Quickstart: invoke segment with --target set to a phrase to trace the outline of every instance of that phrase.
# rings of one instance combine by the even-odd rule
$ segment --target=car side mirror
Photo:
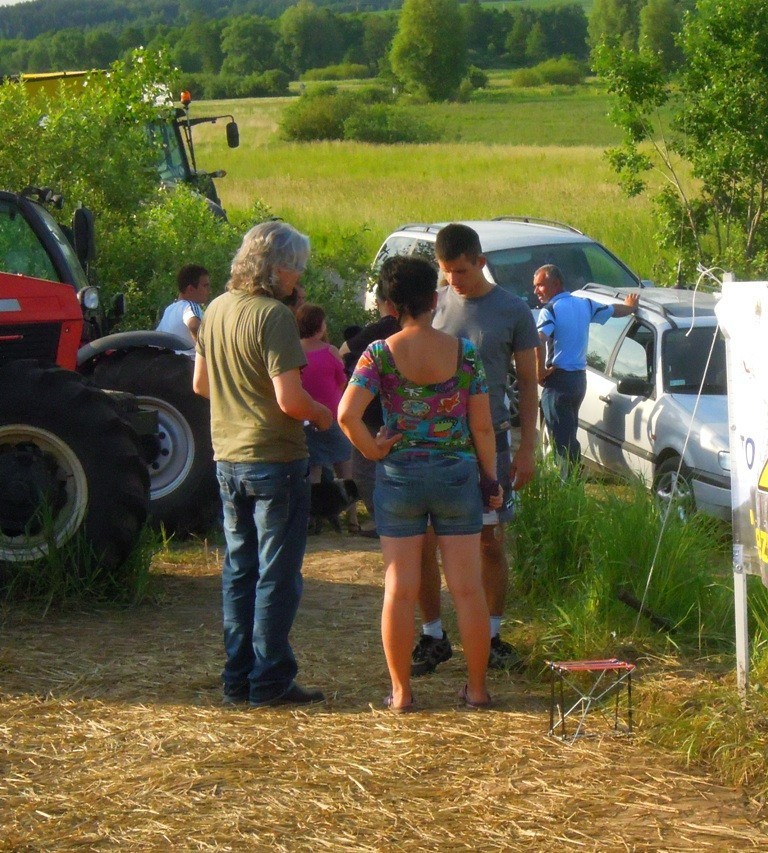
[[[233,120],[227,123],[225,127],[227,143],[229,148],[235,148],[239,147],[239,129],[237,123]]]
[[[633,396],[650,397],[653,390],[652,384],[645,380],[635,377],[630,377],[621,380],[617,386],[617,392],[622,395]]]

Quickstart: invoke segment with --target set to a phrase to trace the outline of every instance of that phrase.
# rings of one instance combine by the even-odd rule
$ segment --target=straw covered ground
[[[277,851],[484,850],[594,850],[679,851],[767,849],[768,841],[744,796],[684,767],[642,740],[642,715],[637,739],[595,737],[567,745],[548,737],[548,686],[543,680],[494,674],[491,685],[497,708],[489,713],[457,711],[453,700],[463,680],[461,651],[435,674],[415,684],[420,712],[398,717],[379,709],[388,684],[378,633],[382,575],[377,542],[332,534],[312,538],[305,566],[305,595],[293,635],[303,684],[325,688],[330,701],[308,709],[230,710],[220,707],[219,556],[213,548],[191,546],[156,559],[157,591],[152,600],[133,610],[102,609],[34,617],[21,612],[3,614],[0,659],[0,851],[101,850],[273,850]]]

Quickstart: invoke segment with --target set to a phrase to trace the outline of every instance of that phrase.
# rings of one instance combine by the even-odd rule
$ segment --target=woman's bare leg
[[[468,698],[476,702],[483,702],[487,700],[486,676],[490,646],[489,613],[481,575],[480,534],[437,537],[442,559],[443,572],[454,602],[458,625],[467,665]]]
[[[398,538],[381,536],[381,544],[385,565],[385,589],[381,623],[382,640],[392,685],[393,708],[408,705],[412,700],[410,685],[411,655],[414,638],[414,619],[420,579],[423,535]],[[486,629],[488,620],[486,615]]]

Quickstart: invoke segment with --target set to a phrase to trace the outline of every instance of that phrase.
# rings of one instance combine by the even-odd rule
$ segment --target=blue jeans
[[[550,433],[556,454],[570,462],[577,463],[581,456],[581,448],[577,439],[578,413],[586,392],[586,371],[567,371],[558,369],[545,380],[541,398],[541,406],[545,423]]]
[[[297,664],[288,639],[302,593],[301,568],[305,550],[310,500],[307,459],[283,463],[217,462],[217,473],[222,501],[226,550],[222,571],[223,621],[226,662],[222,675],[225,692],[232,694],[248,694],[251,701],[260,702],[279,697],[290,687],[297,673]]]

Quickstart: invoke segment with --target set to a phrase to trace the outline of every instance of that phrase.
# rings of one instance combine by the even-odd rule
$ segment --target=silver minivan
[[[587,360],[587,393],[580,410],[578,435],[585,465],[619,475],[638,474],[663,502],[673,500],[683,510],[685,506],[731,521],[730,472],[725,345],[714,311],[718,295],[666,288],[642,289],[637,315],[610,319],[605,325],[591,324]],[[608,304],[622,302],[629,289],[589,285],[575,294]]]

